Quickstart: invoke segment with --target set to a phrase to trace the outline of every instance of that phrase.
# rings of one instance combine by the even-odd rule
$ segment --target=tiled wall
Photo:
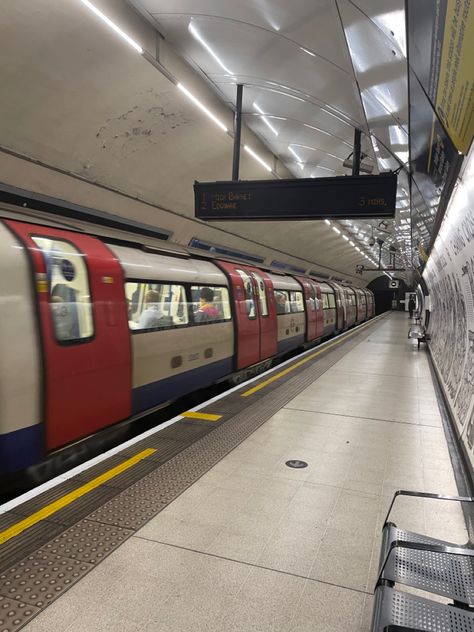
[[[466,160],[454,191],[439,234],[423,275],[430,291],[432,313],[429,329],[432,338],[431,349],[458,432],[465,446],[474,470],[474,151],[472,147],[470,153]]]

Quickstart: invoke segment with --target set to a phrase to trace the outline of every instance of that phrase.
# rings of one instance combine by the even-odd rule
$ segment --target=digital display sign
[[[344,176],[321,178],[244,181],[198,182],[194,183],[195,203],[195,217],[208,221],[239,220],[309,220],[330,218],[345,219],[394,217],[396,199],[397,175],[393,173],[385,173],[380,175]]]

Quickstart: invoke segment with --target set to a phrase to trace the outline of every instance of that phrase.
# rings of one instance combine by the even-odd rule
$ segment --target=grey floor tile
[[[309,575],[314,579],[361,591],[367,590],[373,540],[371,533],[366,538],[351,534],[345,531],[339,531],[334,529],[326,532],[324,536]]]
[[[364,604],[364,594],[351,590],[318,582],[308,581],[293,618],[290,628],[290,632],[353,632],[359,628]]]

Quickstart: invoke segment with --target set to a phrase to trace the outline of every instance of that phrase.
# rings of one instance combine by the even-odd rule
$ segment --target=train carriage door
[[[108,248],[99,240],[83,234],[7,220],[10,227],[26,245],[30,253],[34,271],[44,356],[44,396],[46,448],[51,450],[88,435],[108,425],[128,417],[131,412],[131,355],[122,270],[118,261]]]
[[[246,266],[220,261],[214,262],[225,272],[230,282],[232,293],[232,299],[234,303],[235,325],[234,331],[235,339],[235,369],[238,370],[259,362],[260,358],[260,321],[255,298],[255,291],[253,281],[249,271]]]
[[[342,331],[345,327],[343,309],[341,298],[341,294],[338,286],[336,283],[327,281],[327,283],[332,289],[334,293],[335,308],[336,322],[335,324],[336,332]]]
[[[276,310],[274,298],[273,283],[262,271],[255,269],[250,269],[254,281],[255,293],[257,298],[260,327],[260,361],[276,355],[277,351],[277,333]]]
[[[317,326],[316,321],[316,296],[314,288],[311,282],[306,278],[297,276],[295,277],[302,286],[304,295],[306,319],[306,336],[305,340],[309,342],[314,340],[317,338],[316,331]]]
[[[323,337],[324,331],[324,317],[323,302],[320,285],[314,282],[312,284],[315,294],[316,316],[316,338],[319,339]]]

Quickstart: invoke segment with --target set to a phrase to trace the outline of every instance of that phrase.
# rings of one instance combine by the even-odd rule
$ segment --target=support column
[[[232,179],[234,182],[239,180],[240,155],[241,133],[242,102],[243,88],[243,84],[237,84],[236,108],[234,118],[234,137],[233,156]]]
[[[361,158],[361,130],[355,127],[354,132],[354,141],[353,156],[352,175],[359,175]]]

